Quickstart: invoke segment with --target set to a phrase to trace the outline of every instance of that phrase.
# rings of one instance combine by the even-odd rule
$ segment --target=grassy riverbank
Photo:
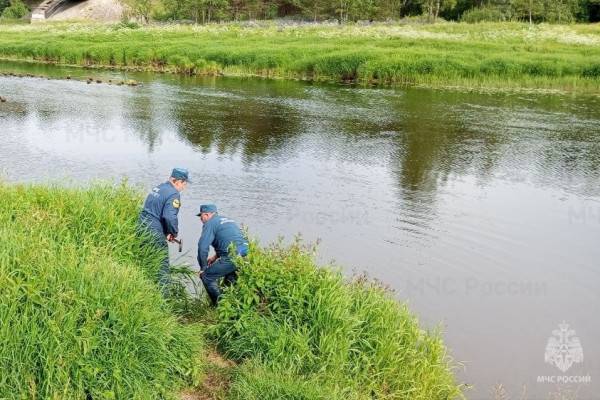
[[[406,25],[339,26],[335,25],[279,27],[273,23],[249,27],[231,24],[200,26],[151,26],[133,29],[120,25],[94,25],[78,23],[61,23],[38,25],[0,25],[0,58],[37,61],[71,65],[111,67],[198,74],[252,75],[322,81],[345,81],[382,84],[418,84],[437,86],[541,88],[581,91],[600,91],[600,25],[529,25],[517,23]]]
[[[3,322],[0,332],[0,368],[8,373],[0,375],[0,398],[141,399],[183,398],[188,399],[402,399],[445,400],[463,397],[453,375],[453,365],[439,335],[422,330],[414,316],[382,289],[361,278],[348,282],[337,272],[316,267],[310,250],[296,243],[290,247],[275,245],[264,249],[253,243],[251,255],[241,266],[239,284],[227,291],[217,311],[208,310],[204,302],[178,296],[165,303],[154,282],[157,266],[157,253],[141,245],[135,234],[135,222],[141,198],[128,187],[95,186],[89,189],[64,189],[35,186],[3,186],[0,191],[4,200],[0,206],[0,222],[4,240],[0,246],[0,317]]]
[[[115,189],[98,188],[80,191],[38,187],[11,187],[1,184],[0,228],[3,239],[0,245],[0,344],[0,399],[158,399],[191,382],[203,365],[195,359],[201,348],[201,338],[197,333],[198,326],[180,324],[149,278],[155,274],[157,254],[138,245],[134,225],[138,200],[125,188]]]

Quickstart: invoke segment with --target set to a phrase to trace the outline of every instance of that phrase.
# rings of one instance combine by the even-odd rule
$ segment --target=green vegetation
[[[205,23],[213,21],[232,21],[281,18],[316,21],[335,20],[342,22],[398,20],[402,18],[418,17],[429,22],[434,22],[440,19],[451,20],[460,20],[468,13],[482,9],[489,12],[479,13],[479,21],[498,21],[498,13],[501,21],[515,21],[565,23],[578,22],[597,22],[600,18],[600,0],[335,0],[198,0],[124,0],[134,17],[146,22],[152,19],[161,20],[188,20]]]
[[[242,368],[233,384],[232,393],[236,399],[373,399],[451,399],[459,397],[461,393],[455,382],[444,346],[439,336],[421,330],[415,317],[410,314],[406,306],[400,305],[385,290],[362,277],[346,283],[342,275],[330,269],[317,269],[310,249],[304,249],[297,243],[289,247],[278,245],[262,249],[253,244],[247,261],[241,262],[239,283],[226,293],[218,309],[218,320],[211,332],[224,354],[236,361],[254,360]]]
[[[463,13],[461,17],[461,21],[469,23],[490,22],[502,22],[507,20],[506,15],[502,11],[502,10],[496,7],[480,7],[478,8],[474,8]]]
[[[0,26],[0,57],[73,65],[141,69],[197,74],[253,75],[326,81],[342,81],[383,84],[421,84],[436,86],[556,88],[560,89],[598,91],[600,80],[600,25],[578,25],[566,26],[507,23],[411,25],[353,25],[293,26],[283,27],[267,23],[258,27],[247,27],[234,24],[195,26],[154,26],[63,24],[30,26],[16,25]]]
[[[150,277],[155,274],[157,255],[154,251],[139,246],[135,233],[135,219],[139,202],[127,188],[96,187],[86,190],[1,185],[0,190],[4,199],[0,207],[0,229],[4,239],[0,247],[0,318],[2,322],[0,329],[0,398],[28,399],[162,399],[194,376],[201,366],[195,359],[200,349],[200,338],[194,325],[182,326],[171,313]]]
[[[11,1],[0,0],[0,19],[17,20],[22,18],[26,16],[30,11],[28,7],[20,0],[9,0]]]
[[[296,243],[287,248],[279,244],[262,250],[253,242],[251,256],[240,264],[239,284],[225,290],[223,301],[216,311],[207,309],[205,301],[186,297],[179,286],[172,292],[176,294],[168,303],[163,300],[155,283],[159,254],[140,243],[135,226],[141,198],[128,187],[95,186],[89,189],[5,185],[0,186],[3,201],[0,210],[1,233],[6,238],[0,246],[0,316],[3,322],[0,332],[0,369],[0,398],[147,399],[175,398],[177,389],[186,385],[203,399],[313,399],[414,399],[443,400],[462,398],[461,388],[454,380],[451,362],[439,335],[421,330],[415,317],[381,288],[361,278],[347,283],[338,272],[316,267],[311,252]],[[217,347],[224,356],[218,355],[210,348]],[[204,336],[209,345],[200,343]]]

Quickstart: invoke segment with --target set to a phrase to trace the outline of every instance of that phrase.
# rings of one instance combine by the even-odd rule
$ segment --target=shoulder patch
[[[180,208],[180,200],[178,199],[174,199],[172,203],[173,207],[177,209]]]

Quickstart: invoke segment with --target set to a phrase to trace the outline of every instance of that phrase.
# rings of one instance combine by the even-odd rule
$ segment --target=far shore
[[[340,26],[332,24],[279,24],[268,22],[251,24],[159,25],[112,24],[60,22],[33,25],[13,24],[0,24],[0,59],[47,63],[65,66],[216,76],[247,76],[388,86],[417,85],[432,87],[489,88],[551,90],[600,93],[600,25],[531,25],[520,23],[443,23],[430,25],[390,24],[351,24]]]

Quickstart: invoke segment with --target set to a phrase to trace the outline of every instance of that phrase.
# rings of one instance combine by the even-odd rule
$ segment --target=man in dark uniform
[[[213,304],[217,305],[221,292],[219,286],[219,281],[222,277],[230,284],[235,283],[236,273],[236,267],[229,252],[232,243],[238,255],[245,257],[248,253],[248,243],[237,223],[230,219],[217,214],[217,207],[213,204],[201,205],[199,216],[203,224],[203,229],[198,245],[198,261],[201,270],[200,275],[206,290]],[[208,257],[211,244],[215,250],[216,254],[212,257]]]
[[[149,234],[152,245],[157,247],[164,252],[164,257],[161,263],[159,274],[159,284],[165,294],[170,280],[168,246],[167,241],[171,242],[178,236],[178,213],[181,206],[180,196],[180,192],[185,189],[189,180],[189,174],[187,170],[182,168],[174,168],[168,181],[153,188],[145,200],[144,206],[139,218],[139,224],[142,229]]]

